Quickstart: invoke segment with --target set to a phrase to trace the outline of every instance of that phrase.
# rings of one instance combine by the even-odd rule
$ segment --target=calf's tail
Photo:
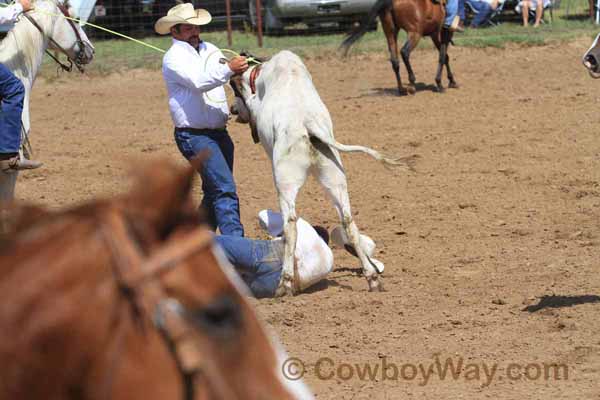
[[[351,153],[352,152],[358,152],[366,154],[370,156],[381,163],[386,166],[403,166],[412,170],[414,169],[414,165],[418,156],[414,155],[398,158],[393,158],[387,157],[375,150],[366,146],[356,145],[348,145],[337,142],[333,139],[325,138],[319,136],[318,139],[322,142],[331,147],[336,149],[341,152]]]

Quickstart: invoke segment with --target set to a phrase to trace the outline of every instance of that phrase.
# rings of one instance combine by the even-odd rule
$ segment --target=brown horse
[[[377,0],[370,12],[358,29],[347,35],[341,46],[345,57],[352,45],[362,37],[375,20],[379,16],[387,40],[391,64],[397,80],[398,95],[409,93],[413,95],[416,91],[415,85],[416,79],[410,63],[410,54],[423,36],[430,36],[439,52],[438,67],[435,80],[439,93],[444,91],[441,78],[443,66],[446,66],[450,88],[459,88],[451,71],[447,51],[452,35],[450,31],[442,26],[445,16],[445,3],[441,1],[435,3],[431,0]],[[397,39],[400,29],[406,30],[408,36],[407,40],[402,48],[401,53],[404,64],[408,72],[410,83],[406,90],[403,86],[401,81]]]
[[[62,212],[53,212],[33,207],[17,207],[12,214],[11,235],[0,243],[0,292],[5,299],[0,305],[0,399],[91,400],[312,399],[305,386],[284,379],[281,373],[282,352],[275,348],[243,295],[244,288],[214,247],[211,233],[201,224],[190,199],[193,167],[183,171],[168,163],[157,163],[140,176],[137,186],[130,192],[113,199],[96,201]]]

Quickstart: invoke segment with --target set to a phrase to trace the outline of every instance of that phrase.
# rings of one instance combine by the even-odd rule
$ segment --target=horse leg
[[[399,66],[397,39],[398,30],[395,26],[391,11],[388,11],[380,15],[383,30],[385,34],[388,45],[388,49],[390,54],[390,61],[392,65],[392,68],[396,76],[398,91],[398,95],[402,95],[406,94],[406,91],[402,85]]]
[[[449,61],[449,57],[446,53],[446,62],[445,62],[449,83],[448,87],[451,88],[459,88],[459,86],[455,79],[450,67]]]
[[[8,219],[8,215],[9,211],[3,208],[2,204],[6,204],[10,202],[14,199],[14,193],[18,172],[19,171],[12,171],[6,172],[0,171],[0,234],[6,233],[8,232],[8,228],[6,224]]]
[[[421,35],[417,32],[409,32],[407,40],[403,46],[401,52],[402,58],[405,66],[408,72],[409,78],[410,83],[407,89],[409,94],[416,94],[416,86],[415,88],[416,79],[409,60],[411,52],[417,45],[421,38]]]
[[[14,198],[14,193],[18,172],[19,171],[10,171],[6,172],[0,171],[0,202],[11,202]]]
[[[447,53],[448,46],[450,39],[448,34],[448,37],[443,37],[441,42],[437,36],[433,35],[432,39],[438,51],[441,51],[441,47],[444,40],[446,40],[446,56],[444,62],[447,72],[449,83],[448,88],[458,88],[459,86],[456,81],[450,67],[449,60],[449,56]]]
[[[439,38],[435,34],[431,36],[434,43],[438,49],[439,53],[438,64],[435,80],[438,92],[443,93],[445,90],[442,84],[442,77],[443,68],[446,63],[447,51],[447,46],[449,41],[450,35],[450,31],[446,27],[442,27]]]

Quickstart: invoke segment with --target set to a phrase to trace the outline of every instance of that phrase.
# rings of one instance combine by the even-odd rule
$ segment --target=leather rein
[[[75,60],[71,59],[67,51],[61,46],[50,36],[45,33],[43,29],[35,19],[27,13],[22,13],[38,30],[44,37],[45,35],[50,43],[67,57],[69,64],[63,63],[47,49],[45,50],[46,54],[50,57],[66,72],[71,72],[73,68],[73,63],[82,74],[84,71],[83,64],[83,60],[85,56],[85,45],[75,24],[70,18],[68,11],[63,5],[58,5],[58,7],[66,19],[73,30],[77,38],[76,42],[79,47]]]
[[[123,217],[116,211],[111,211],[101,226],[102,236],[111,253],[113,273],[120,293],[128,302],[135,320],[142,329],[144,316],[151,316],[153,326],[161,335],[175,361],[182,383],[184,400],[193,400],[195,394],[194,377],[203,371],[202,356],[193,342],[193,328],[189,325],[186,308],[178,301],[168,296],[157,279],[163,274],[175,268],[183,261],[192,255],[204,250],[212,245],[212,234],[205,229],[197,228],[184,237],[171,241],[149,257],[145,257],[129,230]]]

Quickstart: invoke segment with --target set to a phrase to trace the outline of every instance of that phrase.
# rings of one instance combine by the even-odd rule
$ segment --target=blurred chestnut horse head
[[[423,36],[429,36],[432,40],[439,52],[438,67],[435,79],[438,92],[444,91],[441,78],[443,68],[445,64],[450,88],[459,88],[450,69],[447,52],[449,43],[451,42],[452,34],[447,28],[443,28],[443,23],[446,15],[445,10],[445,0],[377,0],[369,13],[361,23],[359,28],[348,34],[341,45],[344,55],[348,53],[351,46],[360,39],[375,22],[378,15],[386,38],[390,55],[391,64],[397,80],[398,94],[402,95],[408,93],[413,95],[416,91],[416,79],[410,63],[410,54]],[[405,30],[408,35],[407,39],[401,51],[402,59],[407,70],[410,82],[407,88],[403,87],[401,80],[397,38],[401,29]]]
[[[280,374],[284,353],[270,340],[244,296],[244,288],[213,244],[212,235],[202,224],[189,197],[194,168],[181,169],[165,161],[143,170],[131,192],[112,199],[95,201],[61,212],[23,206],[16,207],[11,214],[10,232],[0,243],[0,292],[5,300],[0,303],[0,399],[91,400],[156,400],[313,399],[303,383],[288,381]]]

